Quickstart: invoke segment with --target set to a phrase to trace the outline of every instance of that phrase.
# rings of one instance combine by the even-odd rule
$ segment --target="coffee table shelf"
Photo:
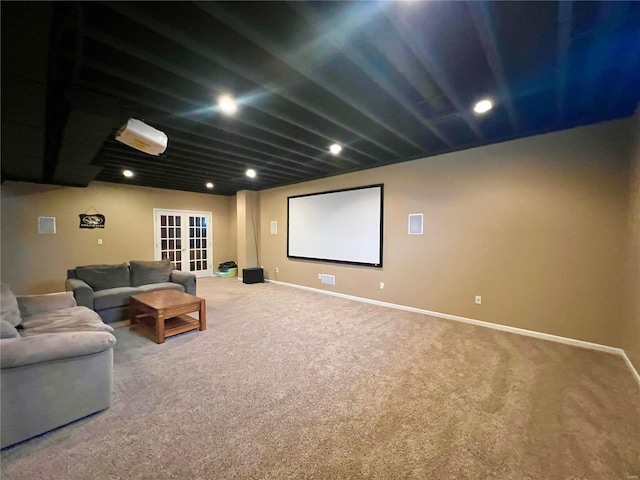
[[[182,316],[167,318],[164,320],[165,324],[165,338],[175,335],[193,330],[196,330],[200,328],[200,320],[186,315],[180,315]],[[150,314],[143,314],[141,315],[137,315],[137,322],[141,323],[155,330],[155,320]]]

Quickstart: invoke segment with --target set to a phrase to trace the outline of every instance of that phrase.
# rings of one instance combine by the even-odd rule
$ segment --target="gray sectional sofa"
[[[4,448],[59,427],[109,407],[112,400],[113,348],[116,341],[112,327],[103,323],[95,312],[85,307],[77,306],[73,294],[66,292],[42,295],[15,296],[8,285],[2,284],[0,303],[0,395],[0,447]]]
[[[160,261],[131,261],[127,264],[79,266],[67,272],[66,290],[72,292],[78,304],[90,308],[99,314],[103,321],[107,323],[128,319],[128,306],[130,297],[137,294],[166,289],[173,289],[196,295],[196,278],[193,273],[174,270],[173,265],[168,259]]]

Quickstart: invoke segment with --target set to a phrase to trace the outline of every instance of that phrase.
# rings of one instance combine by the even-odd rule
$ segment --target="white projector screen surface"
[[[383,184],[300,196],[288,197],[287,250],[287,257],[382,267],[383,195]]]

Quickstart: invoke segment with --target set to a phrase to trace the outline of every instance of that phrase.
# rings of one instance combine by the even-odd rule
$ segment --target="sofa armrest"
[[[4,339],[0,341],[0,368],[12,368],[52,361],[94,354],[112,348],[117,339],[110,333],[90,331],[90,332],[48,333],[28,337]]]
[[[183,285],[185,289],[185,292],[192,295],[196,295],[196,277],[194,273],[177,270],[172,270],[170,277],[170,281],[176,283]]]
[[[16,297],[21,315],[23,319],[37,314],[76,306],[76,301],[71,292],[61,292],[57,293],[32,295],[17,295]]]
[[[84,306],[93,309],[94,304],[93,301],[93,290],[87,283],[82,280],[74,278],[68,278],[65,283],[65,288],[67,292],[72,291],[78,306]]]

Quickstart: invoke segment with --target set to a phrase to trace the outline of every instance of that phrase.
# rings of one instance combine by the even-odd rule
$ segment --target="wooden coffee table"
[[[131,324],[135,324],[139,321],[144,324],[154,323],[155,327],[155,334],[157,343],[162,345],[167,337],[197,329],[201,331],[206,330],[206,307],[204,299],[176,290],[160,290],[131,296],[129,308]],[[199,312],[199,320],[186,314]],[[154,322],[144,322],[149,318]]]

